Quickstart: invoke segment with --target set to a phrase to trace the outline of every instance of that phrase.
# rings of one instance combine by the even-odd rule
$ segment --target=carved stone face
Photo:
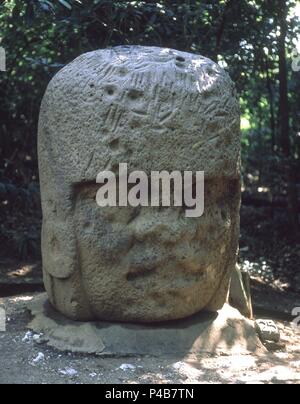
[[[42,105],[39,133],[39,157],[44,217],[43,232],[43,262],[45,285],[52,304],[60,311],[70,317],[81,320],[93,319],[147,322],[177,319],[191,315],[203,309],[220,309],[226,300],[231,270],[235,266],[239,229],[240,176],[239,171],[239,110],[232,83],[226,73],[210,61],[199,56],[158,48],[129,47],[95,52],[81,56],[59,73],[50,84]],[[129,170],[155,171],[205,171],[205,214],[198,218],[186,218],[183,208],[131,207],[99,208],[95,200],[97,190],[96,175],[105,169],[115,171],[119,163],[128,163]]]
[[[236,239],[236,220],[235,215],[236,203],[232,197],[237,191],[235,183],[207,182],[207,197],[209,204],[206,208],[204,217],[187,219],[182,208],[134,208],[130,207],[100,208],[95,205],[95,187],[82,187],[76,199],[76,207],[74,213],[80,265],[84,290],[94,304],[93,313],[98,318],[124,320],[153,321],[185,317],[196,311],[205,307],[211,302],[222,283],[229,257],[232,265],[236,245],[232,242]]]

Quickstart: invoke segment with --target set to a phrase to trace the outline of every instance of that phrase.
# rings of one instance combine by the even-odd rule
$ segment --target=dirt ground
[[[248,384],[257,383],[276,384],[280,383],[291,384],[300,384],[300,329],[295,330],[290,322],[281,320],[277,321],[285,348],[273,353],[269,352],[262,356],[249,355],[241,356],[205,356],[157,358],[153,357],[107,357],[85,356],[59,352],[39,343],[39,337],[28,332],[26,327],[31,317],[26,306],[35,294],[28,293],[22,295],[2,299],[2,304],[7,308],[7,331],[0,333],[0,356],[1,360],[0,379],[0,384],[150,384],[154,383],[165,384],[188,384],[192,383],[201,384]]]

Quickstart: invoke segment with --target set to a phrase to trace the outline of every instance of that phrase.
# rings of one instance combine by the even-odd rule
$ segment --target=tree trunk
[[[276,146],[276,128],[275,115],[274,100],[274,96],[270,74],[270,69],[268,60],[266,60],[266,68],[267,88],[269,98],[270,110],[270,122],[271,132],[272,146],[272,150],[274,153]]]
[[[295,235],[298,230],[297,194],[297,190],[295,180],[295,171],[293,166],[291,148],[290,135],[289,112],[288,87],[288,76],[286,54],[286,42],[288,30],[288,25],[287,21],[288,13],[288,6],[285,0],[279,0],[279,16],[280,34],[278,43],[279,59],[279,70],[280,92],[279,123],[280,121],[280,134],[281,146],[284,159],[284,164],[283,164],[286,175],[287,187],[288,209],[288,216],[291,230]]]
[[[248,318],[253,319],[253,311],[251,295],[250,276],[247,272],[241,272],[240,266],[236,265],[236,266],[231,279],[231,285],[230,289],[229,302],[231,305],[239,310],[241,314]]]

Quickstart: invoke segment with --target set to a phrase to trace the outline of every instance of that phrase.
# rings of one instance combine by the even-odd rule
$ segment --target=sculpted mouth
[[[170,273],[168,276],[163,276],[161,269],[156,267],[150,268],[146,268],[138,270],[133,270],[129,271],[126,275],[126,280],[135,288],[142,290],[144,289],[145,285],[151,283],[151,293],[156,294],[156,293],[160,294],[166,292],[175,294],[187,288],[189,288],[196,283],[202,283],[206,281],[207,277],[207,272],[202,270],[194,273],[182,271],[181,270],[179,275],[178,272],[174,272],[174,276],[170,277]]]
[[[172,279],[178,277],[187,282],[197,282],[207,277],[207,268],[197,265],[190,266],[183,263],[179,261],[171,260],[167,262],[165,261],[158,263],[157,261],[154,266],[154,264],[150,265],[145,262],[144,265],[139,265],[131,266],[129,271],[127,272],[126,277],[127,281],[132,282],[137,281],[141,279],[154,277],[164,278],[164,274],[170,274],[169,268],[171,264],[174,269],[172,278],[169,279],[170,282]],[[169,275],[164,279],[168,282]]]
[[[156,267],[150,268],[144,268],[146,267],[138,269],[137,269],[129,271],[126,276],[126,277],[128,281],[133,281],[139,278],[142,278],[149,277],[157,273],[157,269]]]

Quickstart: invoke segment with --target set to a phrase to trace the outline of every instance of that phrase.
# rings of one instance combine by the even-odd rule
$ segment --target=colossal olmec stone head
[[[51,302],[60,312],[73,319],[147,322],[177,319],[191,315],[201,310],[216,310],[222,307],[227,297],[231,273],[236,261],[239,231],[240,177],[240,134],[239,107],[234,87],[228,75],[217,65],[203,57],[168,49],[145,47],[119,47],[87,53],[81,56],[58,73],[50,83],[42,103],[39,127],[39,158],[43,213],[43,226],[42,245],[44,281]],[[129,171],[142,170],[149,174],[153,170],[205,171],[205,211],[203,217],[187,219],[182,208],[130,207],[100,208],[95,201],[97,189],[96,178],[99,171],[116,169],[120,163],[127,163]]]

